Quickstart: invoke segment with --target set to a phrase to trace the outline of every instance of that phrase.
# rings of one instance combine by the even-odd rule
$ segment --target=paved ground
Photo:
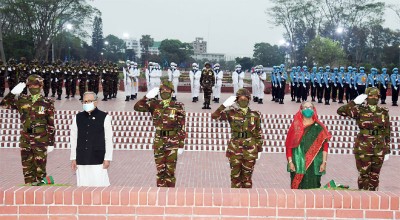
[[[184,187],[229,187],[229,167],[224,153],[206,152],[185,152],[179,160],[177,168],[177,186]],[[151,151],[115,151],[114,159],[109,171],[112,186],[155,186],[155,166]],[[286,170],[285,154],[263,154],[262,158],[256,164],[253,181],[256,188],[289,188],[289,176]],[[353,155],[329,155],[327,175],[323,177],[322,183],[326,183],[333,178],[339,183],[348,185],[352,188],[356,188],[357,173]],[[23,183],[22,171],[18,149],[0,149],[0,186],[5,187],[16,185]],[[54,176],[56,182],[74,185],[76,180],[74,174],[70,169],[69,162],[69,150],[56,150],[49,155],[48,168],[48,174]],[[400,164],[400,157],[393,156],[383,166],[381,174],[381,191],[400,191],[398,168]],[[266,95],[263,105],[252,103],[251,108],[256,109],[265,114],[293,114],[299,109],[299,104],[291,102],[288,94],[284,105],[270,102],[272,96]],[[135,101],[125,102],[124,93],[118,93],[119,98],[105,102],[99,102],[99,108],[108,111],[132,111]],[[220,104],[212,104],[212,110],[202,110],[202,97],[198,103],[192,103],[190,93],[178,93],[178,100],[184,102],[187,112],[211,112]],[[81,110],[81,104],[77,98],[68,100],[56,101],[56,110]],[[319,115],[331,115],[336,114],[336,109],[340,106],[337,102],[330,105],[316,104]],[[391,116],[400,115],[399,107],[386,106],[390,109]],[[222,94],[221,103],[227,98],[230,94]],[[138,97],[143,97],[146,93],[140,93]],[[388,104],[390,100],[392,97],[388,97]]]

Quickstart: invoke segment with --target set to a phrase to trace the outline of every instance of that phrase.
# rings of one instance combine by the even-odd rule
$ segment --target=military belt
[[[232,132],[232,137],[237,138],[250,138],[252,136],[251,133],[247,132]]]
[[[41,126],[37,127],[30,127],[23,131],[27,132],[25,133],[33,134],[42,133],[46,131],[46,127],[44,126]]]
[[[156,130],[156,134],[158,134],[160,136],[172,136],[177,134],[178,133],[174,130]]]
[[[361,129],[360,132],[361,134],[370,135],[381,135],[384,133],[380,130],[373,130]]]

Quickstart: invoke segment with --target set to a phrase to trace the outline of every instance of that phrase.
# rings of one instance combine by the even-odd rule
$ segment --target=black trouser
[[[366,89],[366,85],[357,85],[357,96],[361,94],[364,94]]]
[[[57,90],[57,85],[56,78],[53,78],[51,81],[51,87],[52,95],[55,95]]]
[[[339,84],[337,85],[338,87],[338,98],[339,102],[343,101],[345,85],[344,83],[343,86]]]
[[[379,85],[380,89],[381,101],[385,101],[386,99],[387,87],[387,85],[385,85],[386,88],[384,88],[384,84],[381,84]]]
[[[324,84],[318,84],[317,87],[317,98],[318,100],[322,100],[324,92]]]
[[[334,100],[338,99],[337,98],[337,90],[338,88],[336,83],[336,87],[334,83],[330,83],[331,90],[332,96],[330,97]]]
[[[305,90],[303,86],[303,83],[297,83],[297,91],[296,95],[298,101],[299,100],[303,97],[303,92],[305,92]]]
[[[72,96],[75,96],[76,92],[77,80],[78,79],[74,78],[71,80],[71,86],[70,84],[71,92]]]
[[[62,78],[60,79],[58,79],[57,84],[57,95],[60,96],[62,95],[63,79]]]
[[[65,85],[66,95],[69,96],[71,92],[71,80],[70,79],[66,79],[65,81]]]
[[[94,79],[94,85],[93,90],[95,94],[98,94],[99,90],[99,78],[98,77]]]
[[[347,102],[349,102],[351,99],[351,90],[348,83],[345,83],[344,85],[345,93],[345,97]]]
[[[291,97],[293,101],[295,99],[297,95],[296,96],[297,90],[297,83],[295,82],[293,83],[292,81],[291,88]]]
[[[302,94],[302,101],[307,101],[307,99],[309,92],[309,83],[307,82],[302,85],[301,85],[302,87],[302,91],[303,89]],[[305,84],[305,88],[304,86]]]
[[[279,101],[283,101],[285,93],[286,81],[282,81],[281,84],[281,86],[276,88],[278,88],[278,94],[277,94]]]
[[[329,102],[331,94],[331,87],[329,86],[329,82],[326,86],[326,84],[323,84],[324,88],[324,96],[325,102]]]
[[[399,91],[399,85],[397,85],[397,90],[395,90],[393,84],[392,87],[392,101],[393,103],[397,103],[398,99]]]
[[[51,79],[45,78],[44,79],[44,83],[43,88],[45,96],[47,97],[48,93],[49,95],[51,84]]]
[[[354,100],[357,96],[358,95],[357,92],[357,86],[356,88],[353,84],[352,87],[350,90],[350,96],[351,100]]]
[[[311,83],[311,96],[312,100],[316,100],[315,99],[317,92],[317,82],[313,82],[315,83]]]
[[[278,98],[277,95],[277,86],[276,88],[274,83],[271,84],[272,86],[271,90],[273,91],[271,91],[272,97],[273,100],[277,98]]]

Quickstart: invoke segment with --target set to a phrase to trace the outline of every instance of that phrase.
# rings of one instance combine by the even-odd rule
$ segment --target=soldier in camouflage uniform
[[[117,96],[117,94],[119,86],[119,69],[114,66],[114,72],[112,72],[112,98],[116,98]]]
[[[17,85],[19,81],[18,76],[17,68],[15,60],[11,58],[8,62],[8,69],[7,67],[8,75],[7,79],[8,81],[8,86],[10,91]]]
[[[0,105],[6,108],[16,109],[20,114],[20,119],[22,123],[22,127],[20,140],[21,158],[25,183],[35,185],[43,180],[46,176],[47,148],[54,146],[54,136],[55,132],[54,121],[54,104],[52,100],[44,97],[40,94],[41,89],[43,86],[43,79],[38,75],[35,74],[28,77],[26,84],[28,87],[30,95],[25,95],[21,93],[25,87],[25,83],[18,84],[2,101]]]
[[[27,61],[25,57],[21,57],[20,62],[18,66],[18,76],[19,82],[26,82],[27,79],[30,74],[29,73],[29,67],[27,63]],[[25,94],[27,94],[27,89],[25,88],[22,93]]]
[[[177,154],[183,153],[184,141],[186,136],[185,127],[185,112],[183,103],[172,101],[172,93],[174,89],[172,82],[164,81],[159,88],[154,88],[147,93],[146,96],[137,102],[134,107],[134,111],[146,112],[150,112],[152,116],[154,125],[156,129],[155,137],[153,145],[155,159],[157,170],[157,187],[175,187],[176,178],[175,177],[175,171],[177,159]],[[155,98],[159,91],[162,101]]]
[[[201,87],[203,88],[204,96],[204,107],[203,105],[202,109],[211,109],[210,106],[210,101],[212,92],[212,88],[215,84],[215,81],[214,72],[211,68],[211,64],[207,62],[206,62],[203,69],[201,73],[200,82]]]
[[[3,97],[5,91],[5,87],[6,73],[6,66],[4,65],[2,60],[0,60],[0,97]]]
[[[379,182],[379,176],[385,155],[390,153],[390,124],[388,110],[387,108],[377,106],[380,94],[379,89],[372,87],[366,89],[365,94],[360,95],[355,99],[337,110],[338,115],[346,116],[355,119],[360,131],[356,139],[354,147],[354,153],[356,161],[356,166],[359,172],[358,183],[359,189],[373,191],[378,190]],[[367,100],[367,104],[362,104],[366,98]]]
[[[223,120],[228,121],[231,127],[231,136],[226,153],[229,160],[231,171],[231,188],[252,188],[252,175],[256,161],[261,156],[263,140],[261,134],[262,131],[261,126],[261,114],[257,111],[253,111],[248,107],[251,96],[250,92],[246,89],[241,88],[237,91],[236,96],[231,96],[212,114],[212,118],[216,120]],[[235,102],[238,104],[238,108],[231,107]],[[230,108],[226,110],[227,106]]]
[[[78,100],[83,100],[83,95],[86,91],[86,85],[88,78],[87,72],[88,72],[87,64],[83,61],[81,61],[80,65],[79,69],[80,68],[78,77],[79,83],[79,87],[80,99]]]
[[[69,99],[70,97],[71,92],[72,78],[72,72],[73,72],[72,68],[69,63],[70,62],[66,62],[64,68],[63,73],[64,71],[65,89],[66,93],[66,97],[64,98]]]
[[[41,75],[44,79],[43,84],[44,82],[43,90],[45,95],[43,96],[47,98],[50,91],[52,78],[52,67],[48,64],[50,63],[45,62],[43,66],[42,74]]]

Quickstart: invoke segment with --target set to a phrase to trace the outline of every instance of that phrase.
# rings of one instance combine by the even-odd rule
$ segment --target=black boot
[[[206,105],[206,109],[211,109],[210,104],[211,103],[207,103]]]
[[[381,104],[386,104],[385,100],[381,100]]]
[[[70,98],[68,94],[65,98],[68,99]]]
[[[193,97],[192,100],[192,102],[196,102],[196,97]]]
[[[392,106],[398,106],[397,102],[393,102]]]
[[[0,97],[3,97],[5,95],[2,93],[0,93]]]
[[[171,101],[172,100],[173,101],[177,101],[176,97],[172,97]]]
[[[284,104],[283,99],[281,99],[279,103],[280,104]]]
[[[200,98],[196,97],[195,96],[196,102],[200,100],[198,99]]]
[[[341,104],[344,103],[343,100],[339,100],[338,104],[339,103]]]
[[[74,94],[70,97],[73,98],[74,98]]]
[[[258,99],[258,104],[263,104],[263,99]]]
[[[300,98],[298,98],[296,102],[297,103],[301,103]]]
[[[61,100],[61,95],[58,95],[57,100]]]
[[[51,97],[55,97],[55,94],[52,94]]]
[[[207,104],[205,103],[203,103],[203,105],[202,109],[207,109]]]
[[[216,103],[219,103],[219,99],[221,98],[217,98],[216,101]]]
[[[275,102],[277,102],[278,104],[279,100],[278,98],[277,98],[275,98]]]
[[[318,99],[318,103],[322,103],[322,99]]]
[[[216,102],[216,98],[214,96],[213,101],[214,102]]]
[[[336,102],[336,99],[333,99],[332,102]]]
[[[255,102],[258,102],[258,97],[256,97],[254,98]]]
[[[82,95],[79,100],[81,100],[82,102],[83,98]]]
[[[105,97],[101,100],[103,101],[107,101],[107,99],[108,101],[107,96],[103,96]]]
[[[330,105],[329,100],[326,100],[325,103],[325,105]]]
[[[136,99],[135,98],[134,95],[131,95],[130,98],[132,100]]]
[[[274,102],[276,100],[273,96],[271,101]]]
[[[125,101],[129,101],[130,100],[130,96],[126,96],[126,97]]]
[[[46,92],[44,97],[48,98],[46,97],[48,97],[48,92],[47,94]]]
[[[315,102],[315,98],[312,98],[312,102]]]
[[[108,99],[112,99],[112,95],[110,93]]]

